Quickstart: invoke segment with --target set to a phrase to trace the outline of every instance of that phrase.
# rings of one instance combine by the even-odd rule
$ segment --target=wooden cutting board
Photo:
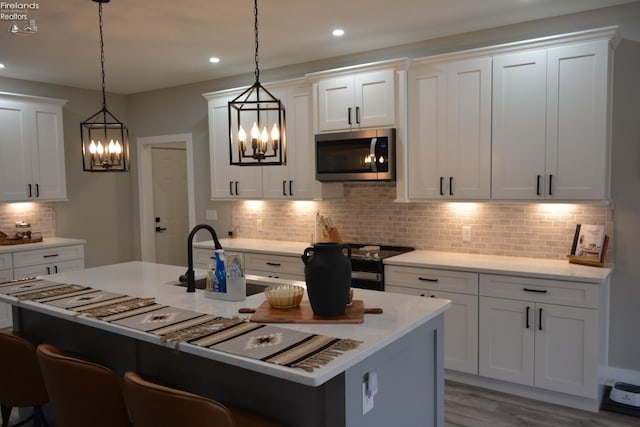
[[[255,311],[250,320],[253,322],[268,323],[333,323],[352,324],[363,323],[365,310],[363,300],[354,300],[352,304],[346,308],[345,313],[339,316],[333,317],[318,316],[314,314],[308,300],[303,300],[299,307],[283,309],[270,307],[272,306],[265,300]]]

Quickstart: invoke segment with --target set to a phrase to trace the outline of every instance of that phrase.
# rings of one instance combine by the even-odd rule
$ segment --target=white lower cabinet
[[[385,291],[428,297],[447,299],[451,300],[452,305],[445,313],[444,319],[445,325],[445,368],[473,374],[478,374],[478,274],[472,273],[422,268],[405,267],[386,265],[385,270]]]
[[[18,251],[0,254],[0,282],[29,277],[49,275],[71,270],[78,270],[84,268],[84,244],[78,244],[72,245],[53,246],[41,249],[23,250],[25,245],[21,245]],[[0,303],[0,328],[10,327],[12,324],[12,318],[11,305]]]
[[[592,398],[597,397],[597,378],[598,356],[597,340],[598,326],[598,287],[592,284],[508,276],[488,275],[480,274],[479,324],[479,375],[487,377]]]
[[[65,271],[84,269],[84,245],[71,245],[69,246],[63,246],[17,252],[13,253],[14,278],[17,279],[33,276],[39,276],[59,273]]]

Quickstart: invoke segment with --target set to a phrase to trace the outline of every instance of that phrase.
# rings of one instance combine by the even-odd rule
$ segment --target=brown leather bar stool
[[[127,427],[131,425],[126,408],[122,391],[122,378],[104,366],[64,354],[57,348],[48,344],[42,344],[37,347],[37,355],[45,383],[50,399],[57,427]]]
[[[44,415],[41,406],[49,401],[49,400],[36,355],[36,346],[30,341],[7,330],[0,332],[0,403],[2,415],[2,425],[8,427],[11,412],[14,407],[34,407],[33,415],[17,423],[14,427],[24,424],[33,419],[33,426],[48,426]]]
[[[124,393],[131,419],[135,427],[162,427],[166,426],[199,427],[206,425],[221,427],[273,427],[284,426],[282,424],[230,406],[226,406],[212,399],[183,391],[167,387],[145,380],[135,373],[127,371],[124,376]]]

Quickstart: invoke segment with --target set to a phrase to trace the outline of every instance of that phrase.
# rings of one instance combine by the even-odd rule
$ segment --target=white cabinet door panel
[[[534,377],[534,346],[533,303],[495,298],[485,297],[480,297],[479,304],[479,375],[522,384],[533,385]]]
[[[597,356],[598,352],[597,343],[597,310],[543,304],[536,304],[536,313],[535,326],[536,330],[535,345],[535,386],[586,397],[597,398]]]
[[[546,49],[495,56],[493,60],[493,112],[492,135],[492,197],[498,199],[530,199],[543,198],[545,169],[546,111]]]
[[[608,154],[607,150],[608,130],[607,124],[608,98],[608,41],[593,42],[548,49],[547,130],[547,174],[553,176],[550,184],[552,198],[565,199],[605,199],[608,191]]]

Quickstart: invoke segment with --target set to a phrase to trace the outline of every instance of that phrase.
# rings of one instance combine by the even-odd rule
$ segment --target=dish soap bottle
[[[215,272],[214,291],[217,292],[227,293],[226,278],[226,271],[224,261],[224,249],[215,250],[216,267]]]
[[[211,292],[215,291],[214,290],[213,284],[214,278],[214,269],[213,264],[208,264],[208,269],[206,278],[205,287],[204,291]]]

